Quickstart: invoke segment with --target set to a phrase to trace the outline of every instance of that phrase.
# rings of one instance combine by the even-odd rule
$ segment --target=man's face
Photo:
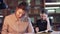
[[[46,20],[47,16],[47,14],[40,14],[41,19]]]
[[[16,11],[16,15],[19,19],[20,18],[25,14],[25,11],[21,9],[17,9]]]

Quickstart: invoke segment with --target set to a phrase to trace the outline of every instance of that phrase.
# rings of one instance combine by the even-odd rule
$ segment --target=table
[[[49,32],[43,33],[22,33],[25,34],[60,34],[60,31],[54,31],[50,33]]]
[[[60,31],[54,31],[50,33],[49,32],[43,33],[39,32],[41,33],[35,33],[38,34],[60,34]]]

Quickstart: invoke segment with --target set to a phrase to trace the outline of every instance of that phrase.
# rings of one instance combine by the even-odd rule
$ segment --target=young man
[[[40,32],[45,31],[46,32],[50,30],[51,30],[50,23],[49,19],[47,14],[43,12],[44,13],[40,13],[40,18],[42,19],[37,20],[36,23],[36,32]]]
[[[29,18],[26,14],[26,10],[27,4],[26,2],[23,2],[19,4],[17,8],[16,6],[16,10],[15,13],[5,17],[3,26],[2,31],[1,33],[4,34],[18,34],[29,33],[33,33],[34,31],[33,27],[32,26],[31,22]]]

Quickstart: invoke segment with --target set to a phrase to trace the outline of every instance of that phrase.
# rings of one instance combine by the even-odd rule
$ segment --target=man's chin
[[[42,19],[45,20],[47,19]]]
[[[23,17],[18,17],[21,18]]]

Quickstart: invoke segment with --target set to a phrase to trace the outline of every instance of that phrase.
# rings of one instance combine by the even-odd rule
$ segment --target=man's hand
[[[48,15],[44,15],[46,16],[46,21],[48,21],[49,20]]]
[[[50,30],[45,30],[45,32],[48,32]]]
[[[39,28],[37,26],[35,30],[36,30],[37,33],[39,30]]]

